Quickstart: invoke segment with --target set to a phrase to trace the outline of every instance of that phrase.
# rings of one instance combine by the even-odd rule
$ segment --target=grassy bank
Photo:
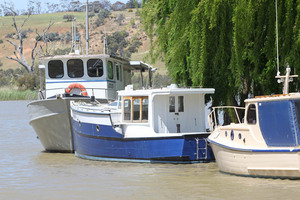
[[[23,91],[15,90],[17,89],[13,89],[3,88],[5,89],[0,89],[0,101],[15,100],[32,100],[36,99],[37,93],[36,91],[27,90]]]

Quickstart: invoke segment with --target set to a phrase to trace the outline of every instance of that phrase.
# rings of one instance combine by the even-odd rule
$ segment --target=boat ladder
[[[197,150],[195,154],[196,156],[197,161],[198,160],[201,160],[199,159],[204,160],[202,159],[206,160],[207,158],[207,153],[208,143],[206,138],[195,138],[197,147],[196,146]],[[205,143],[204,147],[200,147],[200,142],[198,141],[204,141],[204,145]],[[200,151],[201,150],[204,150],[204,152]],[[200,152],[199,154],[199,150]]]

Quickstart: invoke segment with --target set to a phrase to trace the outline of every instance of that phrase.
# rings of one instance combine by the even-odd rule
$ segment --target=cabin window
[[[140,118],[140,99],[134,99],[133,104],[134,105],[133,110],[133,120],[139,120]]]
[[[48,62],[48,74],[50,78],[62,78],[64,75],[63,62],[60,60],[52,60]]]
[[[68,76],[71,78],[76,78],[83,77],[84,73],[83,62],[81,59],[72,59],[68,60],[67,64]]]
[[[178,112],[184,112],[184,97],[182,96],[178,96]]]
[[[87,66],[88,76],[91,77],[101,77],[103,74],[103,61],[100,59],[89,59],[87,62]]]
[[[148,120],[148,98],[146,99],[145,97],[142,102],[142,120]]]
[[[247,113],[247,123],[250,124],[256,124],[256,106],[254,104],[250,104],[252,105],[249,105]]]
[[[131,120],[131,100],[129,99],[125,99],[124,102],[124,120]]]
[[[114,78],[114,74],[113,63],[110,61],[108,61],[107,64],[107,69],[108,77],[109,79],[113,79]]]
[[[148,119],[148,97],[124,97],[123,103],[124,105],[124,119],[125,121],[136,122],[146,122]]]
[[[170,96],[169,99],[169,112],[175,112],[175,96]]]
[[[116,68],[116,72],[117,80],[120,80],[119,71],[119,65],[117,63]]]
[[[120,64],[116,64],[116,73],[117,79],[118,81],[122,81],[122,72],[121,65]]]
[[[296,114],[298,125],[299,130],[300,128],[300,101],[296,101],[294,102],[295,106]]]

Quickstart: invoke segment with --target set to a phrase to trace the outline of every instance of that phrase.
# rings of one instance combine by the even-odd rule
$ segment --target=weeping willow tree
[[[275,0],[263,0],[257,1],[249,0],[144,0],[142,13],[145,29],[151,40],[151,46],[150,55],[153,62],[158,58],[164,59],[169,74],[178,85],[191,86],[212,87],[216,89],[214,96],[214,105],[243,105],[244,99],[250,96],[275,93],[280,93],[282,86],[276,82],[274,77],[277,73],[276,62],[276,23]],[[294,74],[300,71],[300,0],[278,0],[278,15],[280,68],[281,74],[284,74],[286,65],[291,65]],[[300,82],[299,79],[292,84],[291,89],[298,89]]]

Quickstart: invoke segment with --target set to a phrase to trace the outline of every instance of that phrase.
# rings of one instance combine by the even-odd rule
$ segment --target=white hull
[[[300,152],[296,152],[292,151],[288,152],[270,152],[272,151],[264,152],[259,152],[236,150],[230,149],[216,144],[211,142],[211,146],[213,150],[217,164],[219,168],[222,172],[238,175],[260,177],[283,178],[300,178],[300,173],[299,160]]]
[[[72,127],[70,119],[70,109],[69,100],[74,100],[77,98],[69,98],[67,99],[48,99],[44,100],[34,101],[28,104],[28,107],[30,119],[30,123],[33,127],[44,148],[46,151],[63,152],[74,152],[73,144]]]

